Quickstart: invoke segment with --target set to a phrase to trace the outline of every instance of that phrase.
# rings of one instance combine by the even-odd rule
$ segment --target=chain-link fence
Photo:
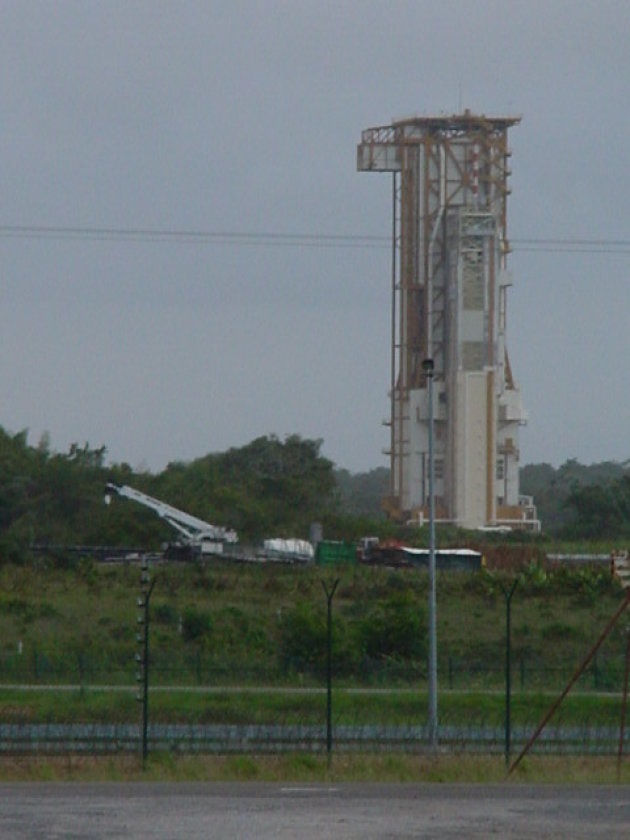
[[[239,686],[254,685],[313,686],[322,685],[325,676],[320,666],[305,667],[301,662],[284,661],[276,666],[269,664],[254,665],[221,659],[198,651],[184,655],[173,656],[154,648],[150,655],[151,685],[182,686]],[[0,685],[17,685],[34,686],[50,684],[97,685],[134,685],[136,671],[132,654],[119,658],[80,651],[73,654],[33,648],[17,653],[0,655]],[[353,672],[336,673],[333,662],[333,675],[336,685],[372,688],[422,688],[426,686],[427,671],[425,662],[414,663],[366,658],[360,661]],[[503,660],[463,659],[448,656],[438,662],[438,679],[440,688],[456,691],[501,690],[505,684],[505,664]],[[566,662],[553,666],[535,657],[520,656],[513,658],[511,675],[514,691],[550,691],[561,690],[575,670],[576,663]],[[625,665],[623,656],[598,656],[594,658],[579,680],[579,691],[616,692],[621,690]]]
[[[236,753],[275,754],[287,752],[326,752],[326,725],[294,724],[150,724],[148,732],[148,749],[177,754],[225,754]],[[138,752],[140,741],[140,726],[131,724],[90,724],[22,723],[18,724],[0,724],[0,755],[34,754],[49,755],[76,753],[100,755]],[[424,753],[432,750],[427,726],[418,725],[345,725],[333,725],[333,748],[335,752],[377,752]],[[546,728],[532,750],[532,754],[577,755],[616,755],[619,747],[619,727],[585,720],[579,725],[552,724]],[[502,754],[505,748],[503,728],[499,725],[467,724],[452,724],[440,722],[438,730],[439,751],[443,754],[473,753]],[[520,725],[512,730],[512,745],[514,755],[524,744],[534,728]],[[625,753],[630,739],[625,737]]]
[[[308,670],[291,661],[257,667],[211,656],[200,650],[177,658],[154,645],[149,662],[151,696],[172,692],[207,695],[207,708],[200,723],[198,710],[187,723],[186,709],[170,712],[173,723],[164,723],[164,712],[156,714],[148,726],[148,749],[180,753],[234,753],[325,752],[327,744],[325,675],[315,666]],[[430,749],[426,723],[426,664],[364,659],[354,674],[333,675],[332,747],[335,752],[385,751],[419,753]],[[448,656],[439,661],[439,744],[441,751],[499,754],[505,750],[505,665],[504,661],[464,660]],[[573,689],[594,701],[565,715],[562,706],[533,748],[536,753],[615,755],[619,749],[621,699],[625,662],[622,656],[596,656]],[[91,651],[63,652],[27,648],[0,657],[0,692],[4,692],[5,711],[11,703],[10,693],[17,688],[51,690],[62,707],[60,687],[88,696],[105,688],[128,695],[137,691],[136,669],[131,655],[120,660]],[[11,715],[0,716],[0,754],[124,754],[139,750],[140,728],[128,703],[125,712],[109,716],[107,711],[92,713],[91,722],[71,723],[67,717],[29,718],[14,708]],[[576,668],[573,662],[552,667],[531,656],[512,660],[512,697],[521,704],[511,730],[512,755],[522,747],[540,719],[541,702],[529,712],[527,698],[544,693],[547,706],[565,686]],[[600,694],[613,698],[608,716],[598,707]],[[288,702],[265,703],[262,697],[265,691]],[[467,700],[457,706],[448,700],[458,696]],[[223,693],[223,705],[216,704],[217,693]]]

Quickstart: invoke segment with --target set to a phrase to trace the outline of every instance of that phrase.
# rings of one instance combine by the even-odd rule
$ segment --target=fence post
[[[621,778],[621,764],[623,756],[624,737],[627,706],[628,685],[630,670],[630,632],[626,631],[627,638],[622,698],[622,707],[620,729],[618,750],[617,763],[617,781],[619,782]]]
[[[523,758],[535,742],[546,725],[575,683],[584,672],[595,656],[601,645],[613,629],[620,617],[630,604],[630,592],[627,592],[626,598],[617,610],[602,633],[600,635],[586,657],[576,670],[570,680],[561,694],[545,715],[536,730],[509,769],[509,775],[513,772]]]
[[[511,602],[519,581],[517,576],[509,590],[502,585],[503,592],[506,600],[506,642],[505,675],[505,759],[506,766],[509,766],[511,738]]]
[[[322,579],[322,584],[327,600],[327,738],[326,742],[327,746],[327,759],[328,767],[330,768],[332,748],[332,600],[339,582],[337,577],[329,588]]]
[[[84,687],[84,674],[83,657],[81,651],[77,651],[77,661],[79,678],[80,692],[83,693]]]
[[[141,704],[142,713],[141,726],[142,768],[145,770],[148,756],[148,729],[149,707],[149,628],[150,614],[149,609],[151,595],[156,582],[156,578],[151,579],[148,558],[144,555],[141,560],[141,595],[137,600],[137,605],[142,611],[137,617],[137,624],[143,631],[136,636],[141,652],[136,653],[136,661],[141,667],[136,678],[141,685],[142,691],[136,698]]]

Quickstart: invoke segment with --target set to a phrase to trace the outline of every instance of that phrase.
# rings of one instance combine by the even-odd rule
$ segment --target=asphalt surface
[[[253,838],[257,840],[344,838],[391,840],[395,838],[498,838],[528,840],[630,837],[630,789],[620,786],[449,785],[411,785],[351,784],[331,785],[231,784],[59,783],[17,783],[0,785],[0,838],[10,840],[94,840],[124,838],[163,840],[174,838]]]

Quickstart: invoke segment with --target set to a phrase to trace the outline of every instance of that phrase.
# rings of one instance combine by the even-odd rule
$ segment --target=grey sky
[[[107,445],[111,459],[160,470],[167,462],[243,445],[259,434],[293,434],[324,438],[324,454],[353,471],[388,464],[380,450],[388,443],[382,420],[388,415],[390,258],[388,247],[330,247],[320,240],[314,246],[107,240],[8,236],[9,226],[388,236],[390,229],[390,178],[355,172],[355,150],[362,129],[408,115],[471,111],[524,117],[511,134],[512,174],[508,226],[515,248],[510,264],[515,279],[507,313],[511,363],[531,418],[522,438],[522,462],[630,458],[630,395],[627,356],[630,321],[630,170],[629,166],[630,6],[625,0],[441,0],[437,2],[208,2],[4,2],[0,5],[1,186],[0,239],[0,383],[3,396],[0,424],[12,432],[28,427],[32,444],[48,430],[53,448],[62,452],[73,441]],[[519,239],[625,240],[625,252],[527,252]]]

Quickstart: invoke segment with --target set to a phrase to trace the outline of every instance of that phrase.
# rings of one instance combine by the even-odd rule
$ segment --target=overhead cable
[[[391,248],[391,237],[371,234],[338,234],[283,232],[172,229],[85,227],[28,225],[0,225],[0,238],[47,239],[60,241],[64,240],[174,244],[330,248]],[[630,254],[630,239],[605,239],[520,237],[509,239],[511,250],[521,252],[563,253]]]

